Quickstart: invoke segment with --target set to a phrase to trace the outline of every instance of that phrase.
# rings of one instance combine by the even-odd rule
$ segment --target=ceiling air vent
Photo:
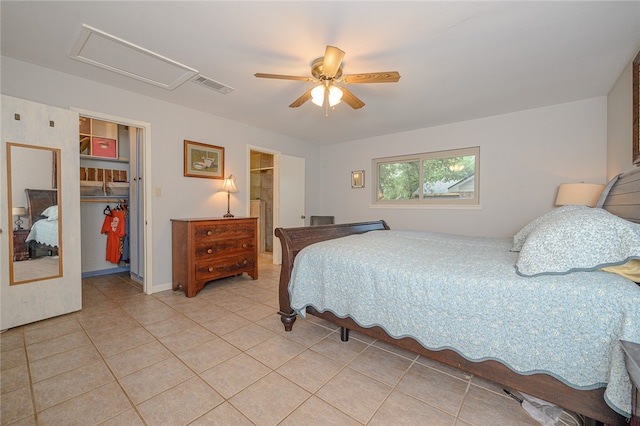
[[[234,89],[230,87],[216,81],[208,78],[201,75],[197,75],[192,81],[216,91],[222,94],[226,94],[231,93]]]

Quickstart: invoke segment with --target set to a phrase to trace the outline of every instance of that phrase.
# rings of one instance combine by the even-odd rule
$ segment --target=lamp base
[[[228,212],[224,215],[222,216],[225,218],[233,218],[234,216],[234,215]]]

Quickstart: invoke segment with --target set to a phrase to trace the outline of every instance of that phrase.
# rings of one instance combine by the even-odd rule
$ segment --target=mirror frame
[[[6,142],[7,180],[8,221],[8,229],[12,231],[9,240],[9,285],[23,284],[33,282],[63,277],[62,248],[62,210],[60,202],[61,198],[61,175],[60,158],[61,150],[57,148],[48,147],[11,142]],[[51,189],[57,191],[58,209],[58,270],[57,274],[40,276],[35,278],[18,281],[14,279],[14,251],[13,234],[14,226],[12,213],[14,194],[13,195],[12,164],[12,148],[15,147],[48,151],[52,153],[52,163]],[[28,226],[33,226],[30,222]]]
[[[633,128],[633,132],[632,151],[633,149],[632,163],[640,166],[640,51],[633,60]]]

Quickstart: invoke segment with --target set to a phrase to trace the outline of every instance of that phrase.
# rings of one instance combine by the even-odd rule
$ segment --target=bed
[[[638,250],[640,225],[640,168],[611,181],[603,209],[569,206],[555,209],[527,226],[512,239],[482,238],[393,230],[383,221],[295,228],[275,229],[283,250],[279,292],[280,314],[286,331],[290,331],[298,315],[315,314],[342,327],[343,340],[348,340],[348,330],[355,330],[498,383],[506,388],[527,393],[605,424],[624,425],[630,409],[631,388],[619,339],[640,342],[640,287],[630,279],[616,273],[600,270],[600,266],[617,266],[622,263],[608,260],[595,269],[565,264],[557,271],[536,270],[538,263],[527,262],[551,229],[571,229],[567,222],[591,220],[620,235],[625,241],[623,250]],[[394,265],[408,258],[399,272],[382,261],[390,258]],[[411,246],[412,256],[407,256],[399,247]],[[545,261],[561,263],[567,260],[561,257]],[[441,256],[428,254],[435,247]],[[557,322],[537,323],[555,318]]]
[[[57,190],[25,189],[27,201],[29,220],[31,226],[30,231],[26,239],[29,249],[31,259],[47,256],[54,256],[58,255],[59,236],[58,233],[58,215]]]

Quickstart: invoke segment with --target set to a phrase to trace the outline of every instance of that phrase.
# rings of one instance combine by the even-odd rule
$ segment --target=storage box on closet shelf
[[[129,182],[107,182],[106,187],[106,192],[108,196],[129,196]]]
[[[80,196],[105,196],[104,182],[100,181],[82,180],[80,182]]]

